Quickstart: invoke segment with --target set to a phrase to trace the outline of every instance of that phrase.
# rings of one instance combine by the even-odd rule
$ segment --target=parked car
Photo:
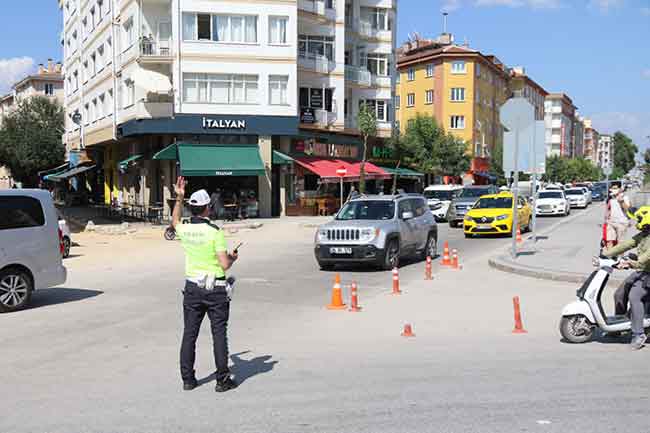
[[[357,198],[346,203],[332,221],[319,227],[316,233],[314,250],[316,259],[321,269],[328,270],[337,264],[348,263],[358,264],[369,263],[384,269],[391,269],[399,266],[400,258],[416,255],[423,259],[429,256],[434,257],[437,253],[437,244],[438,236],[437,227],[433,214],[429,211],[425,197],[421,195],[371,195]]]
[[[582,189],[587,199],[587,204],[591,204],[593,199],[591,190],[587,187],[583,186],[580,187],[580,189]]]
[[[551,183],[547,185],[546,184],[545,190],[558,190],[562,191],[565,189],[563,184],[555,184]]]
[[[447,218],[450,226],[454,228],[462,224],[465,215],[472,207],[481,196],[489,194],[495,194],[499,192],[495,185],[483,185],[481,186],[465,186],[458,196],[451,202]]]
[[[570,214],[570,205],[563,191],[557,190],[544,190],[539,192],[535,207],[536,215],[540,216],[547,215],[559,215],[566,216]]]
[[[607,186],[605,182],[599,182],[594,184],[592,188],[592,199],[596,201],[602,201],[606,199],[607,197]]]
[[[0,190],[0,312],[10,312],[24,308],[29,305],[34,289],[46,288],[62,284],[66,281],[67,272],[62,263],[62,255],[64,251],[63,234],[58,225],[58,216],[49,192],[44,190],[18,189]]]
[[[437,222],[442,221],[446,221],[449,208],[452,200],[459,194],[463,187],[459,185],[433,185],[426,188],[425,189],[423,194],[427,200],[428,205]]]
[[[60,212],[57,212],[58,218],[58,226],[62,233],[63,237],[63,250],[62,257],[65,258],[69,257],[72,242],[71,237],[71,233],[69,228],[67,222],[64,217]]]
[[[491,194],[482,196],[464,218],[464,233],[466,238],[486,234],[508,234],[512,232],[514,213],[514,205],[513,207],[514,195],[510,192],[502,192],[498,194]],[[532,209],[528,202],[522,197],[518,197],[517,207],[518,215],[518,224],[522,232],[529,231],[531,227],[532,213]]]
[[[587,195],[582,188],[571,188],[564,190],[565,194],[569,201],[571,208],[586,208],[589,204]]]

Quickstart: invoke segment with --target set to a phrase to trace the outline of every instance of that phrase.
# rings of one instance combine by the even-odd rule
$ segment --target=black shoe
[[[195,380],[184,381],[183,384],[183,390],[188,391],[195,389],[198,385],[197,381],[194,379]]]
[[[215,387],[215,391],[218,392],[225,392],[232,389],[236,388],[238,384],[231,378],[229,377],[222,381],[217,381],[217,383]]]

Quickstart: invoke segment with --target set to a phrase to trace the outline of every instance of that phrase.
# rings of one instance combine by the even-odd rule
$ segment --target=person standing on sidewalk
[[[649,294],[650,284],[650,213],[636,213],[638,223],[636,227],[640,232],[631,239],[623,242],[602,252],[605,257],[613,257],[637,247],[638,257],[634,260],[622,260],[618,268],[627,269],[635,269],[636,271],[626,279],[622,287],[629,287],[629,297],[632,335],[631,348],[635,350],[641,349],[645,344],[647,337],[644,331],[645,303]],[[618,289],[617,294],[622,290]]]
[[[608,208],[606,221],[607,229],[607,240],[606,247],[611,248],[623,240],[630,222],[626,215],[627,210],[630,208],[629,198],[617,188],[613,187],[610,193],[610,197],[607,203]]]
[[[228,255],[224,233],[220,228],[210,223],[210,197],[205,190],[199,190],[192,194],[189,201],[192,216],[188,224],[181,224],[182,209],[185,192],[185,181],[183,177],[179,177],[175,186],[176,200],[172,217],[172,224],[185,252],[185,272],[186,280],[183,292],[183,306],[184,328],[180,352],[180,370],[184,390],[192,390],[198,385],[194,368],[196,343],[203,318],[207,314],[211,323],[214,356],[217,369],[216,374],[216,392],[222,392],[235,388],[237,384],[231,377],[228,365],[227,328],[230,303],[227,291],[225,271],[229,269],[238,257],[237,250]]]

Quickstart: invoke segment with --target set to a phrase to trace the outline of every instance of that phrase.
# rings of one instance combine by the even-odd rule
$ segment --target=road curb
[[[547,280],[582,284],[588,277],[588,275],[572,272],[562,271],[519,264],[510,258],[509,248],[506,248],[500,256],[488,258],[488,262],[489,266],[500,271],[533,278]],[[575,220],[587,213],[584,212],[565,218],[543,231],[536,235],[541,236],[550,234],[558,228]],[[625,279],[611,275],[609,281],[616,284],[622,283]],[[533,236],[528,236],[525,241],[525,244],[531,240]]]

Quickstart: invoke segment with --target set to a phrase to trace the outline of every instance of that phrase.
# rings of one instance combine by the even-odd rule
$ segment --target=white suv
[[[63,235],[58,225],[58,216],[49,192],[44,190],[18,189],[0,190],[0,312],[9,312],[25,308],[29,303],[34,289],[50,287],[65,283],[67,274],[66,269],[62,264]]]

